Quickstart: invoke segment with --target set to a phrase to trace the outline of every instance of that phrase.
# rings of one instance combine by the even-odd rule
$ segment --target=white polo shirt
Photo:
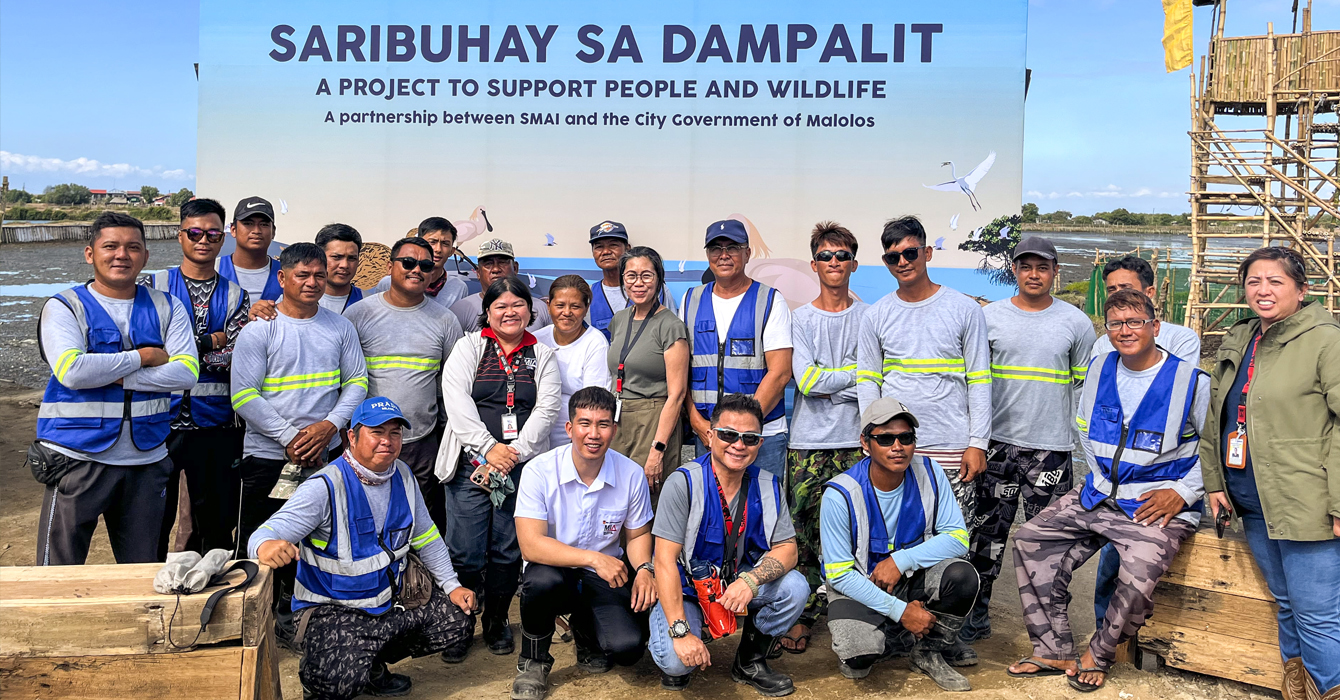
[[[608,451],[600,471],[589,487],[581,481],[572,458],[572,445],[565,445],[535,457],[527,463],[519,485],[514,517],[539,520],[548,522],[547,534],[563,544],[589,551],[596,551],[618,559],[624,553],[619,541],[621,529],[638,529],[652,521],[653,515],[649,490],[642,467],[630,459],[612,450]]]

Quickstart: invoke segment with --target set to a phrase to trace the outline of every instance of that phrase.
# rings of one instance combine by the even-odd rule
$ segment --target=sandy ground
[[[0,379],[0,424],[8,428],[0,431],[0,566],[32,565],[35,557],[35,539],[42,489],[26,469],[24,454],[33,437],[39,393]],[[1005,667],[1031,651],[1020,619],[1018,596],[1008,570],[998,588],[992,607],[995,636],[976,645],[983,662],[965,672],[975,689],[962,697],[1007,700],[1080,697],[1061,678],[1015,679],[1004,674]],[[904,658],[879,665],[868,678],[855,682],[841,678],[823,623],[816,628],[810,651],[800,656],[785,655],[774,667],[792,675],[798,687],[794,697],[828,700],[845,700],[853,696],[919,698],[940,697],[943,693],[926,677],[910,671]],[[506,698],[515,672],[516,657],[491,656],[478,642],[465,664],[447,667],[436,657],[405,661],[394,669],[410,675],[416,683],[411,698]],[[1119,663],[1105,688],[1089,697],[1125,700],[1165,700],[1279,698],[1276,692],[1170,669],[1150,673]],[[572,644],[554,644],[556,661],[550,698],[593,700],[650,696],[671,700],[677,696],[659,689],[659,673],[648,657],[633,667],[595,676],[576,670]],[[729,669],[736,642],[731,638],[711,644],[714,667],[698,674],[683,698],[759,698],[752,689],[730,682]],[[1093,629],[1091,607],[1094,565],[1093,561],[1076,573],[1072,614],[1078,639],[1086,639]],[[280,665],[285,697],[291,700],[303,697],[297,675],[299,657],[282,651]],[[94,537],[89,563],[114,563],[102,527]]]

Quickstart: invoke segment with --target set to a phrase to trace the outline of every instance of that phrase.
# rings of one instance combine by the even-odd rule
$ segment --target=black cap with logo
[[[242,199],[236,206],[233,217],[233,221],[241,221],[254,215],[259,214],[263,215],[272,222],[274,221],[274,212],[273,207],[269,201],[263,198],[256,196]]]

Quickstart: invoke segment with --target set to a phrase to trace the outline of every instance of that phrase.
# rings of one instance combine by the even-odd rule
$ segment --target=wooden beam
[[[1282,663],[1278,646],[1264,643],[1251,641],[1177,625],[1166,624],[1152,617],[1140,631],[1140,648],[1160,655],[1166,664],[1172,667],[1238,681],[1276,690],[1282,686]]]

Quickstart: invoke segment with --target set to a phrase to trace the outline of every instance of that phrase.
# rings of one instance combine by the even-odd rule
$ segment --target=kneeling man
[[[523,640],[511,697],[515,700],[540,700],[547,693],[547,678],[554,661],[549,651],[557,615],[570,614],[578,667],[592,673],[607,672],[614,662],[627,667],[641,658],[646,641],[646,614],[657,598],[652,566],[651,498],[641,465],[609,448],[617,430],[615,396],[603,387],[586,387],[572,394],[565,428],[571,443],[536,457],[528,463],[519,485],[515,515],[517,536],[525,562],[520,605]],[[621,535],[626,541],[627,552],[620,545]]]
[[[824,574],[829,592],[829,627],[843,676],[854,679],[865,677],[873,664],[893,656],[903,629],[918,639],[911,649],[911,664],[947,691],[971,691],[970,682],[947,664],[943,652],[953,644],[979,593],[979,579],[975,568],[963,558],[968,553],[968,534],[962,513],[944,469],[928,457],[915,456],[917,420],[904,404],[887,396],[874,401],[861,415],[861,445],[869,456],[827,482],[821,503],[820,530]]]
[[[388,398],[369,398],[356,408],[348,432],[349,450],[301,484],[291,498],[252,535],[248,545],[250,556],[275,569],[298,560],[293,606],[295,614],[306,618],[306,630],[300,641],[304,651],[299,674],[306,699],[342,699],[361,695],[405,695],[412,687],[409,677],[389,672],[387,665],[408,658],[435,654],[471,635],[475,593],[459,585],[446,547],[427,510],[411,470],[399,459],[402,429],[410,428],[397,405]],[[402,598],[407,568],[421,564],[434,580],[427,602]]]
[[[709,452],[673,472],[664,483],[653,529],[659,602],[651,613],[649,650],[662,673],[662,688],[679,691],[687,687],[692,669],[710,666],[710,656],[699,636],[704,619],[694,582],[718,578],[725,591],[716,601],[725,610],[721,614],[744,616],[743,631],[730,675],[736,682],[751,685],[763,695],[777,697],[794,692],[791,678],[769,668],[766,660],[778,637],[793,626],[803,610],[810,592],[805,577],[794,570],[797,559],[795,531],[780,480],[754,464],[762,441],[763,414],[759,402],[747,394],[728,394],[714,407],[710,421]]]

